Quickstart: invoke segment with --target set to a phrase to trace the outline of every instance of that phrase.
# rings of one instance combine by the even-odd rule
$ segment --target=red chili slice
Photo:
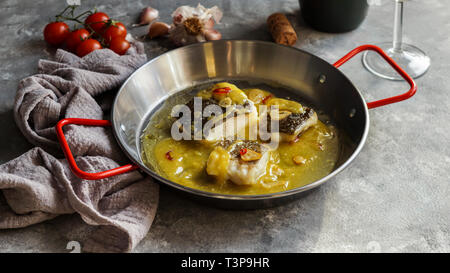
[[[263,104],[266,104],[267,100],[271,98],[272,96],[273,95],[269,95],[265,97],[262,101]]]
[[[169,160],[173,160],[173,157],[171,155],[171,151],[168,151],[165,155],[165,157]]]
[[[290,144],[293,144],[298,142],[299,140],[299,136],[296,137],[296,138],[291,141],[290,140]]]
[[[223,88],[218,88],[214,90],[213,89],[213,93],[220,94],[226,94],[230,92],[231,90],[231,88],[229,87],[225,87]]]
[[[244,148],[239,151],[240,155],[243,155],[247,153],[247,150],[248,149]]]

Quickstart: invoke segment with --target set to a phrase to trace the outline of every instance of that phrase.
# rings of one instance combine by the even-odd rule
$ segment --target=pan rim
[[[370,125],[369,111],[365,100],[360,91],[346,75],[340,70],[320,57],[299,48],[277,44],[272,42],[255,40],[231,39],[224,39],[216,41],[211,41],[196,43],[170,50],[148,61],[131,74],[124,82],[119,89],[114,99],[111,109],[111,120],[113,134],[120,148],[133,163],[139,166],[139,168],[159,182],[184,192],[208,198],[223,200],[231,200],[250,201],[275,199],[282,198],[298,194],[315,188],[323,184],[347,168],[360,153],[366,142]],[[165,178],[150,169],[141,161],[136,160],[132,154],[122,143],[118,135],[118,129],[114,121],[114,111],[118,98],[124,87],[140,70],[168,54],[175,51],[187,50],[192,47],[202,46],[203,44],[226,43],[229,42],[237,42],[263,44],[279,47],[283,47],[306,54],[323,62],[331,66],[352,85],[357,92],[363,106],[365,117],[365,124],[362,136],[355,150],[345,162],[340,166],[327,175],[306,185],[288,190],[279,192],[265,194],[249,195],[224,194],[205,191],[188,187]]]

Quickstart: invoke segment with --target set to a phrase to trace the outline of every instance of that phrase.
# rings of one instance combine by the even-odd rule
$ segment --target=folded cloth
[[[73,175],[59,148],[54,127],[58,120],[65,118],[79,118],[104,119],[111,105],[111,95],[132,72],[147,60],[141,43],[135,42],[126,55],[120,56],[108,49],[97,50],[82,58],[60,49],[56,53],[53,61],[39,60],[39,73],[22,80],[19,84],[14,107],[14,115],[16,123],[26,138],[37,147],[17,158],[0,166],[0,202],[0,228],[20,228],[51,219],[62,214],[78,213],[87,224],[98,226],[83,244],[82,250],[90,252],[127,252],[132,250],[147,233],[154,219],[158,203],[159,187],[149,177],[145,177],[136,171],[105,179],[93,181],[83,180]],[[88,172],[97,172],[117,167],[127,161],[114,139],[110,128],[72,125],[68,125],[64,127],[66,138],[80,168]]]

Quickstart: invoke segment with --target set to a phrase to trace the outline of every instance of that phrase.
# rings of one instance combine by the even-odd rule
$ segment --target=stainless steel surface
[[[158,180],[179,190],[193,194],[203,199],[215,201],[219,206],[228,207],[249,208],[274,205],[281,200],[287,200],[307,190],[317,187],[342,170],[355,158],[364,144],[367,135],[369,122],[367,107],[361,95],[348,78],[332,65],[309,53],[297,49],[268,42],[235,40],[231,41],[222,40],[213,42],[195,44],[168,52],[152,60],[139,69],[123,84],[116,97],[112,111],[113,130],[119,143],[130,158],[146,172]],[[293,90],[302,97],[310,101],[329,116],[339,127],[342,151],[334,171],[327,176],[308,185],[284,192],[261,195],[226,195],[207,192],[185,187],[161,177],[143,164],[140,155],[140,136],[147,123],[150,115],[157,106],[170,95],[191,87],[218,79],[223,80],[243,79],[270,84],[279,84]]]

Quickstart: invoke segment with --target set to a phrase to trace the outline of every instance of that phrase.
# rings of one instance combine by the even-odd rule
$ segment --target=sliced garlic
[[[231,98],[230,97],[226,97],[222,99],[219,102],[219,106],[226,108],[228,106],[232,105],[233,102]]]
[[[294,163],[298,165],[302,165],[306,163],[307,160],[304,157],[300,156],[294,156],[293,159]]]
[[[266,104],[269,109],[272,106],[278,106],[280,110],[287,110],[292,112],[293,113],[302,113],[304,112],[303,108],[301,104],[295,101],[288,100],[279,98],[272,98],[268,100]]]
[[[252,89],[248,90],[248,98],[254,102],[256,104],[260,104],[266,96],[266,94],[263,90],[257,89]]]
[[[281,120],[291,115],[292,113],[292,112],[284,110],[271,110],[270,113],[271,119],[274,120]]]
[[[242,160],[247,162],[251,161],[255,161],[260,159],[262,156],[262,154],[249,149],[246,149],[246,152],[240,155]]]

